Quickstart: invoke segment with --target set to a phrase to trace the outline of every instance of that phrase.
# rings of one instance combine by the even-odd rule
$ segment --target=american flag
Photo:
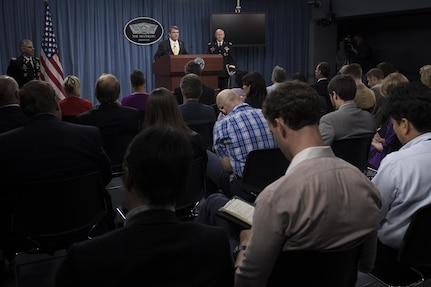
[[[65,97],[63,90],[62,85],[64,78],[63,70],[58,53],[58,49],[55,36],[53,29],[52,19],[49,7],[48,0],[45,0],[45,17],[44,30],[42,39],[41,62],[41,73],[40,78],[48,82],[52,85],[56,92],[56,93],[61,100]]]

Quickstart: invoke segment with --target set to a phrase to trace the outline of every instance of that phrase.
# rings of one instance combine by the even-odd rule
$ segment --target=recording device
[[[346,36],[342,41],[344,50],[347,51],[351,51],[353,46],[356,44],[355,42],[350,35]]]

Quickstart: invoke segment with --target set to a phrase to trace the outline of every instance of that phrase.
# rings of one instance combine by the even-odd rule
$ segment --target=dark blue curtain
[[[103,73],[111,73],[117,76],[121,83],[121,95],[128,95],[131,91],[129,76],[132,69],[141,69],[147,77],[147,91],[154,89],[154,76],[151,69],[153,61],[153,56],[157,49],[157,43],[145,46],[133,44],[124,36],[123,30],[128,21],[138,17],[152,17],[163,25],[165,32],[162,39],[167,39],[167,28],[172,24],[180,27],[180,36],[190,53],[201,54],[206,53],[207,42],[212,39],[213,34],[209,28],[210,14],[215,13],[233,13],[237,4],[235,0],[93,0],[50,0],[49,3],[62,64],[65,76],[71,74],[78,76],[82,83],[82,97],[97,103],[93,96],[94,82]],[[300,71],[307,75],[309,8],[304,0],[249,0],[241,2],[241,12],[267,12],[267,21],[268,41],[266,47],[234,47],[235,58],[238,69],[262,72],[269,86],[273,66],[278,65],[285,67],[289,74]],[[31,39],[36,49],[35,55],[39,57],[44,21],[44,0],[0,0],[1,16],[0,38],[2,43],[0,47],[0,72],[5,75],[10,57],[19,56],[18,41],[25,38]]]

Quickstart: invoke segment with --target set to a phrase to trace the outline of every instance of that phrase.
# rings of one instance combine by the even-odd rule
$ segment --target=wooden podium
[[[219,54],[214,55],[212,54],[187,54],[183,55],[165,55],[152,64],[152,71],[155,76],[155,87],[165,87],[172,91],[177,87],[179,87],[181,79],[184,75],[184,69],[187,62],[194,59],[199,58],[203,59],[205,63],[204,69],[202,71],[201,77],[202,83],[215,89],[218,88],[218,73],[223,70],[223,57]]]

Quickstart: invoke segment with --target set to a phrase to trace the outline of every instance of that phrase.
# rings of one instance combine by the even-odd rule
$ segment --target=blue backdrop
[[[154,76],[151,69],[158,42],[152,45],[143,46],[132,43],[124,36],[123,30],[128,21],[138,17],[150,17],[161,23],[165,30],[162,40],[167,39],[167,28],[172,24],[180,27],[180,39],[185,41],[189,53],[200,54],[206,53],[207,42],[211,40],[213,35],[209,28],[210,14],[215,13],[233,13],[237,4],[234,0],[93,0],[50,0],[49,3],[61,61],[65,75],[73,74],[80,78],[82,86],[81,96],[97,103],[93,96],[94,82],[103,73],[111,73],[117,76],[121,83],[121,95],[126,95],[132,92],[129,79],[130,72],[134,69],[141,69],[147,77],[147,91],[154,89]],[[305,0],[248,0],[241,3],[241,12],[267,12],[267,45],[263,47],[240,47],[234,48],[237,69],[261,71],[269,86],[272,69],[276,64],[285,67],[289,74],[299,71],[307,75],[308,38],[310,7]],[[0,73],[5,75],[10,58],[19,55],[18,42],[25,38],[31,39],[36,49],[35,55],[39,57],[44,21],[44,0],[0,0],[1,16],[0,38],[2,42],[0,50]],[[228,34],[225,40],[229,40]]]

